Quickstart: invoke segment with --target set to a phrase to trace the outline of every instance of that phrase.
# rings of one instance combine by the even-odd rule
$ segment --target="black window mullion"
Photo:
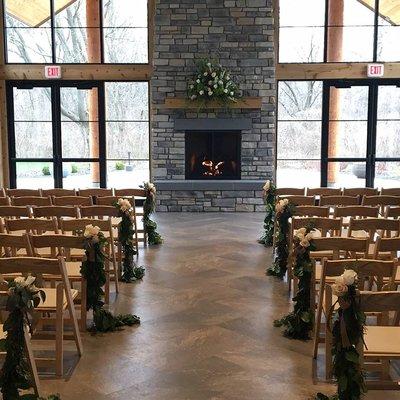
[[[377,103],[378,86],[377,82],[371,82],[369,88],[368,111],[368,124],[367,147],[366,184],[369,187],[373,187],[374,183],[375,169],[376,139],[377,117],[378,101]]]
[[[100,41],[100,58],[101,64],[104,64],[104,58],[105,60],[104,53],[104,38],[103,19],[103,0],[99,0],[99,25],[100,33],[99,31]]]
[[[374,25],[374,29],[373,56],[373,61],[375,62],[377,61],[378,47],[378,32],[379,4],[380,0],[375,0],[375,14]]]
[[[327,62],[328,50],[328,33],[329,13],[329,0],[325,0],[325,17],[324,36],[324,47],[323,62],[325,63]]]
[[[63,176],[62,167],[62,153],[61,130],[61,106],[60,85],[56,84],[52,86],[52,107],[53,129],[53,161],[55,188],[62,188],[62,180]]]
[[[7,82],[6,91],[6,97],[7,111],[8,119],[7,117],[8,132],[9,154],[9,183],[10,188],[16,188],[16,163],[15,159],[16,155],[15,132],[15,128],[14,119],[15,121],[14,112],[14,105],[13,86]]]
[[[330,93],[330,85],[328,82],[324,82],[323,85],[322,113],[321,136],[321,187],[326,187],[328,178],[328,156],[329,134],[329,115]]]
[[[55,33],[55,23],[54,16],[55,18],[54,0],[49,0],[50,2],[50,12],[51,32],[52,52],[52,61],[54,65],[56,62],[56,52]]]
[[[105,115],[106,111],[105,100],[105,82],[98,82],[98,107],[99,111],[98,116],[99,142],[99,152],[100,174],[100,187],[107,188],[107,163],[106,134],[106,130]]]

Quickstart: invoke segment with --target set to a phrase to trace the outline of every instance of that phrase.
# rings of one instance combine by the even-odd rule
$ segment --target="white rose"
[[[195,81],[199,84],[200,83],[200,79],[198,79]]]
[[[223,81],[221,80],[220,79],[218,83],[221,87],[223,85]]]
[[[207,64],[208,67],[211,67],[211,63],[209,61]]]
[[[188,87],[191,89],[195,88],[194,87],[194,85],[192,84]]]
[[[228,93],[228,89],[224,89],[224,93]]]
[[[218,85],[216,84],[213,86],[216,90],[218,87]]]
[[[301,229],[297,230],[297,234],[303,234],[301,235],[305,236],[307,231],[306,228],[302,227],[304,228],[299,228]]]
[[[204,72],[203,75],[206,76],[209,74],[206,72]]]
[[[306,238],[308,237],[304,237],[301,241],[300,244],[301,246],[306,248],[310,246],[310,243],[308,239]]]
[[[353,285],[355,282],[357,277],[357,273],[354,270],[348,269],[344,271],[343,275],[342,273],[343,282],[347,285]]]
[[[212,96],[213,92],[211,91],[209,91],[208,94],[208,96]]]
[[[263,188],[264,191],[267,192],[269,191],[271,183],[270,184],[270,180],[267,180],[264,185]]]
[[[85,227],[84,236],[84,237],[89,238],[93,237],[98,235],[100,231],[100,229],[98,226],[94,226],[90,224]]]
[[[275,207],[275,209],[276,213],[280,213],[282,210],[282,206],[280,202],[278,202]]]
[[[341,281],[339,281],[339,282],[332,285],[332,291],[335,296],[340,297],[344,296],[348,291],[348,286]]]
[[[199,92],[199,95],[203,95],[204,93],[203,89],[202,91],[201,89]]]
[[[210,87],[213,83],[213,82],[211,79],[209,82],[208,80],[208,84]]]
[[[289,204],[289,199],[286,198],[282,200],[284,205],[285,206]]]
[[[214,78],[216,77],[216,73],[214,72],[210,75]]]
[[[230,96],[234,96],[234,92],[230,92]]]
[[[191,98],[191,100],[194,100],[198,97],[196,95],[192,95]]]
[[[28,286],[33,285],[36,279],[36,277],[30,275],[26,278],[25,283],[26,281],[26,286]]]
[[[156,193],[156,188],[154,184],[153,183],[149,183],[148,186],[148,190],[153,193]]]
[[[18,277],[14,279],[14,281],[17,285],[22,286],[26,286],[26,282],[24,277]]]

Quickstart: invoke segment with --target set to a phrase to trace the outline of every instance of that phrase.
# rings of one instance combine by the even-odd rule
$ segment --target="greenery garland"
[[[263,187],[264,201],[266,208],[266,215],[264,221],[264,231],[263,235],[259,238],[258,242],[266,246],[272,246],[273,242],[274,223],[275,217],[275,210],[276,190],[276,186],[270,181],[268,179]]]
[[[37,399],[37,395],[29,394],[21,395],[19,390],[29,390],[33,388],[33,380],[25,346],[24,330],[26,325],[31,329],[30,323],[34,309],[41,301],[45,301],[45,293],[34,285],[36,277],[28,276],[27,278],[19,277],[8,283],[8,295],[6,305],[6,309],[8,316],[4,323],[3,328],[6,333],[6,338],[0,341],[0,349],[6,353],[5,361],[0,372],[0,382],[1,392],[4,400],[27,399]]]
[[[337,278],[335,284],[332,286],[333,292],[338,298],[339,308],[336,312],[332,331],[333,339],[333,346],[332,350],[333,358],[333,374],[337,382],[337,393],[333,396],[329,397],[319,392],[314,399],[318,400],[358,400],[366,393],[366,389],[363,372],[360,365],[360,356],[357,350],[357,346],[363,341],[363,334],[365,325],[366,317],[360,308],[359,302],[357,299],[357,274],[352,270],[345,270],[343,274]]]
[[[156,204],[156,189],[155,185],[149,182],[145,182],[142,187],[146,190],[146,198],[144,202],[143,208],[144,214],[143,219],[144,229],[146,233],[149,246],[150,245],[159,245],[163,243],[163,239],[161,235],[157,231],[157,223],[151,220],[150,216],[154,213]]]
[[[288,252],[289,219],[293,216],[295,209],[294,205],[290,204],[288,199],[282,199],[275,205],[275,213],[277,221],[276,245],[274,249],[274,261],[272,266],[267,269],[266,274],[268,275],[277,277],[281,279],[285,276],[287,270]]]
[[[107,243],[107,239],[97,226],[87,225],[84,232],[85,241],[84,239],[85,258],[82,263],[81,272],[87,283],[87,310],[93,309],[93,324],[92,331],[105,332],[114,331],[121,327],[126,325],[130,326],[140,323],[140,318],[132,314],[114,316],[108,311],[103,308],[104,304],[102,300],[104,293],[102,287],[106,284],[105,261],[106,257],[103,250]]]
[[[129,283],[142,279],[145,273],[145,269],[141,266],[137,266],[134,260],[134,257],[137,253],[135,249],[135,244],[134,237],[135,233],[134,226],[134,214],[132,206],[127,199],[120,198],[114,205],[118,209],[121,220],[118,226],[118,239],[122,247],[124,255],[123,262],[122,281]]]
[[[314,314],[311,302],[311,281],[313,264],[310,256],[310,252],[316,250],[312,240],[314,231],[314,226],[308,226],[298,230],[294,238],[294,253],[295,259],[294,274],[298,279],[298,291],[296,295],[293,299],[295,303],[293,312],[278,320],[274,321],[274,326],[279,327],[285,326],[284,336],[293,339],[306,340],[310,339],[310,334],[313,329],[314,321]]]

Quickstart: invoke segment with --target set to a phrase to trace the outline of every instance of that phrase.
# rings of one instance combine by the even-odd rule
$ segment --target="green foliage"
[[[197,63],[197,73],[194,75],[189,83],[188,90],[188,96],[191,101],[199,101],[204,103],[211,100],[216,100],[224,104],[228,105],[240,98],[240,92],[238,87],[232,79],[230,73],[219,64],[207,59],[203,59]]]
[[[50,168],[50,167],[46,165],[47,166],[43,166],[42,170],[42,174],[45,176],[49,176],[51,175]]]
[[[275,253],[273,265],[267,269],[266,274],[272,276],[277,277],[282,280],[286,273],[287,269],[287,264],[289,252],[288,247],[289,220],[294,213],[295,207],[289,203],[287,206],[285,206],[282,212],[276,214],[278,228],[277,231]]]
[[[163,243],[163,239],[161,235],[157,231],[157,224],[155,221],[151,220],[150,216],[154,213],[156,204],[155,197],[155,186],[149,183],[144,183],[143,187],[146,191],[146,198],[143,207],[144,214],[143,219],[144,229],[147,235],[148,245],[159,245]]]
[[[101,332],[112,332],[120,329],[124,326],[132,326],[136,324],[140,324],[140,318],[135,315],[128,314],[124,315],[120,314],[115,316],[108,311],[101,308],[94,313],[94,322],[95,330]]]
[[[118,170],[124,170],[125,168],[125,164],[122,162],[119,161],[115,163],[115,169]]]
[[[275,200],[276,198],[275,193],[276,189],[272,182],[269,191],[265,193],[264,198],[266,209],[266,215],[264,221],[264,231],[263,235],[259,238],[258,242],[266,246],[272,246],[273,244],[274,223],[275,219]]]
[[[72,164],[71,167],[71,173],[77,173],[78,171],[78,166],[74,164]]]

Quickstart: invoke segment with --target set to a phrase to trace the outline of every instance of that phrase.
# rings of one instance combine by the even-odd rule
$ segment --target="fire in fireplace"
[[[186,179],[206,180],[215,179],[240,179],[241,155],[241,131],[195,131],[191,132],[186,132],[185,139],[186,161],[186,171],[185,173]]]

